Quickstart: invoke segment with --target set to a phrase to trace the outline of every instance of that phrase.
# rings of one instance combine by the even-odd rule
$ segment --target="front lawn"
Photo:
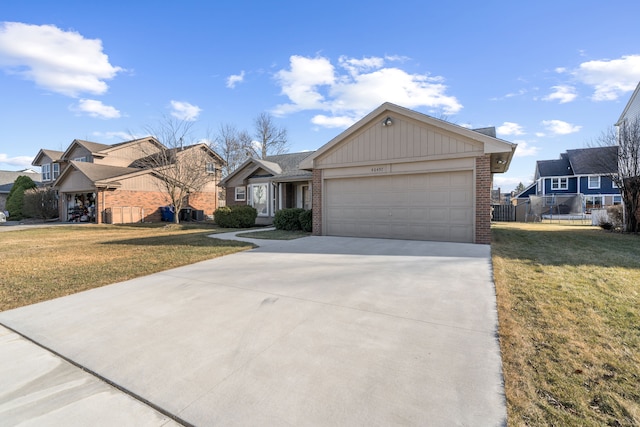
[[[509,426],[529,426],[640,426],[640,237],[607,232],[595,227],[538,224],[498,223],[493,226],[492,254],[498,304],[499,328],[508,410]]]
[[[235,241],[227,241],[206,237],[213,233],[229,231],[204,223],[177,225],[171,224],[107,225],[75,225],[0,232],[0,247],[3,252],[0,273],[0,311],[22,306],[137,277],[205,260],[251,248],[251,244]]]
[[[237,234],[238,237],[261,239],[274,240],[291,240],[310,236],[312,232],[307,232],[299,230],[292,230],[294,231],[273,229],[274,230],[251,231]]]

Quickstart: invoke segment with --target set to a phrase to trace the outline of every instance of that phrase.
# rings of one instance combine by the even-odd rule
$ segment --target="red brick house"
[[[161,208],[170,204],[170,199],[157,170],[140,160],[157,153],[171,151],[152,136],[112,145],[108,145],[75,139],[65,152],[44,149],[39,151],[32,164],[42,168],[42,184],[53,186],[59,193],[59,216],[61,221],[83,221],[99,223],[129,223],[161,220]],[[204,144],[196,144],[175,150],[174,156],[203,156],[202,175],[207,184],[200,191],[189,194],[184,206],[211,216],[218,206],[218,185],[223,161],[220,156]]]

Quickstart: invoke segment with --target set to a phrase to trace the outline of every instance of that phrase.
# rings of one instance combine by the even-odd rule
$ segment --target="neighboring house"
[[[0,212],[6,210],[6,202],[10,191],[16,179],[20,176],[27,176],[31,178],[36,184],[40,184],[41,178],[41,174],[37,172],[30,169],[27,169],[19,171],[0,171]]]
[[[256,224],[272,224],[275,213],[280,209],[296,207],[306,209],[311,209],[311,190],[312,172],[299,169],[299,163],[312,154],[312,152],[294,153],[268,156],[264,159],[250,158],[221,181],[219,185],[226,189],[226,206],[245,204],[255,207],[258,212]]]
[[[640,118],[640,84],[639,82],[634,92],[630,98],[617,122],[615,126],[620,126],[626,121],[631,122]]]
[[[161,221],[161,208],[168,205],[170,200],[156,171],[140,160],[148,156],[168,149],[152,136],[112,145],[108,145],[75,139],[64,152],[41,149],[31,164],[42,167],[42,184],[53,186],[58,191],[60,216],[61,221],[79,220],[100,223],[129,223],[143,221]],[[214,174],[202,192],[190,194],[184,206],[211,215],[218,205],[217,190],[223,160],[204,143],[181,148],[176,155],[191,155],[206,156],[206,168],[202,174]]]
[[[516,197],[525,198],[531,195],[540,196],[569,196],[578,195],[582,196],[584,212],[588,214],[591,210],[621,203],[621,198],[619,190],[610,177],[617,169],[617,146],[609,146],[568,150],[560,155],[559,159],[537,161],[534,182]]]
[[[462,242],[490,244],[492,174],[506,172],[517,145],[495,138],[495,128],[472,130],[386,102],[303,160],[299,167],[312,173],[313,235],[326,235]]]

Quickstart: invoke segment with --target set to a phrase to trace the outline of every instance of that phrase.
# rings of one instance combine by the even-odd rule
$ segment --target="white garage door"
[[[474,242],[473,219],[474,215],[473,202],[473,171],[460,171],[438,173],[350,178],[327,179],[325,183],[326,223],[326,231],[327,235],[461,242]]]

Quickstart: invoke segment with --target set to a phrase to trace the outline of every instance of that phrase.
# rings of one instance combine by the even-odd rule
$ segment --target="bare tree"
[[[168,201],[175,209],[174,222],[179,224],[179,214],[181,209],[188,204],[188,198],[190,194],[199,192],[219,177],[218,173],[215,169],[214,159],[217,154],[212,151],[208,144],[195,142],[192,133],[193,122],[183,121],[165,117],[158,126],[145,129],[164,147],[155,147],[147,152],[145,157],[136,161],[135,166],[152,169],[159,182],[160,190],[167,194]]]
[[[625,231],[636,233],[640,231],[638,214],[640,206],[640,117],[630,120],[624,120],[617,128],[612,127],[607,130],[596,140],[595,145],[602,147],[611,147],[615,152],[615,156],[603,156],[595,161],[611,172],[608,175],[620,190],[624,205],[624,213]]]
[[[221,124],[219,128],[216,136],[213,141],[213,149],[222,157],[226,164],[223,168],[223,177],[236,170],[253,152],[252,147],[252,137],[245,131],[239,131],[233,124]]]
[[[274,122],[273,118],[270,114],[262,112],[264,113],[259,114],[254,121],[255,131],[255,135],[256,140],[259,145],[259,151],[256,149],[253,150],[256,155],[260,154],[263,159],[270,155],[287,153],[288,149],[287,130],[282,127],[278,127]]]

